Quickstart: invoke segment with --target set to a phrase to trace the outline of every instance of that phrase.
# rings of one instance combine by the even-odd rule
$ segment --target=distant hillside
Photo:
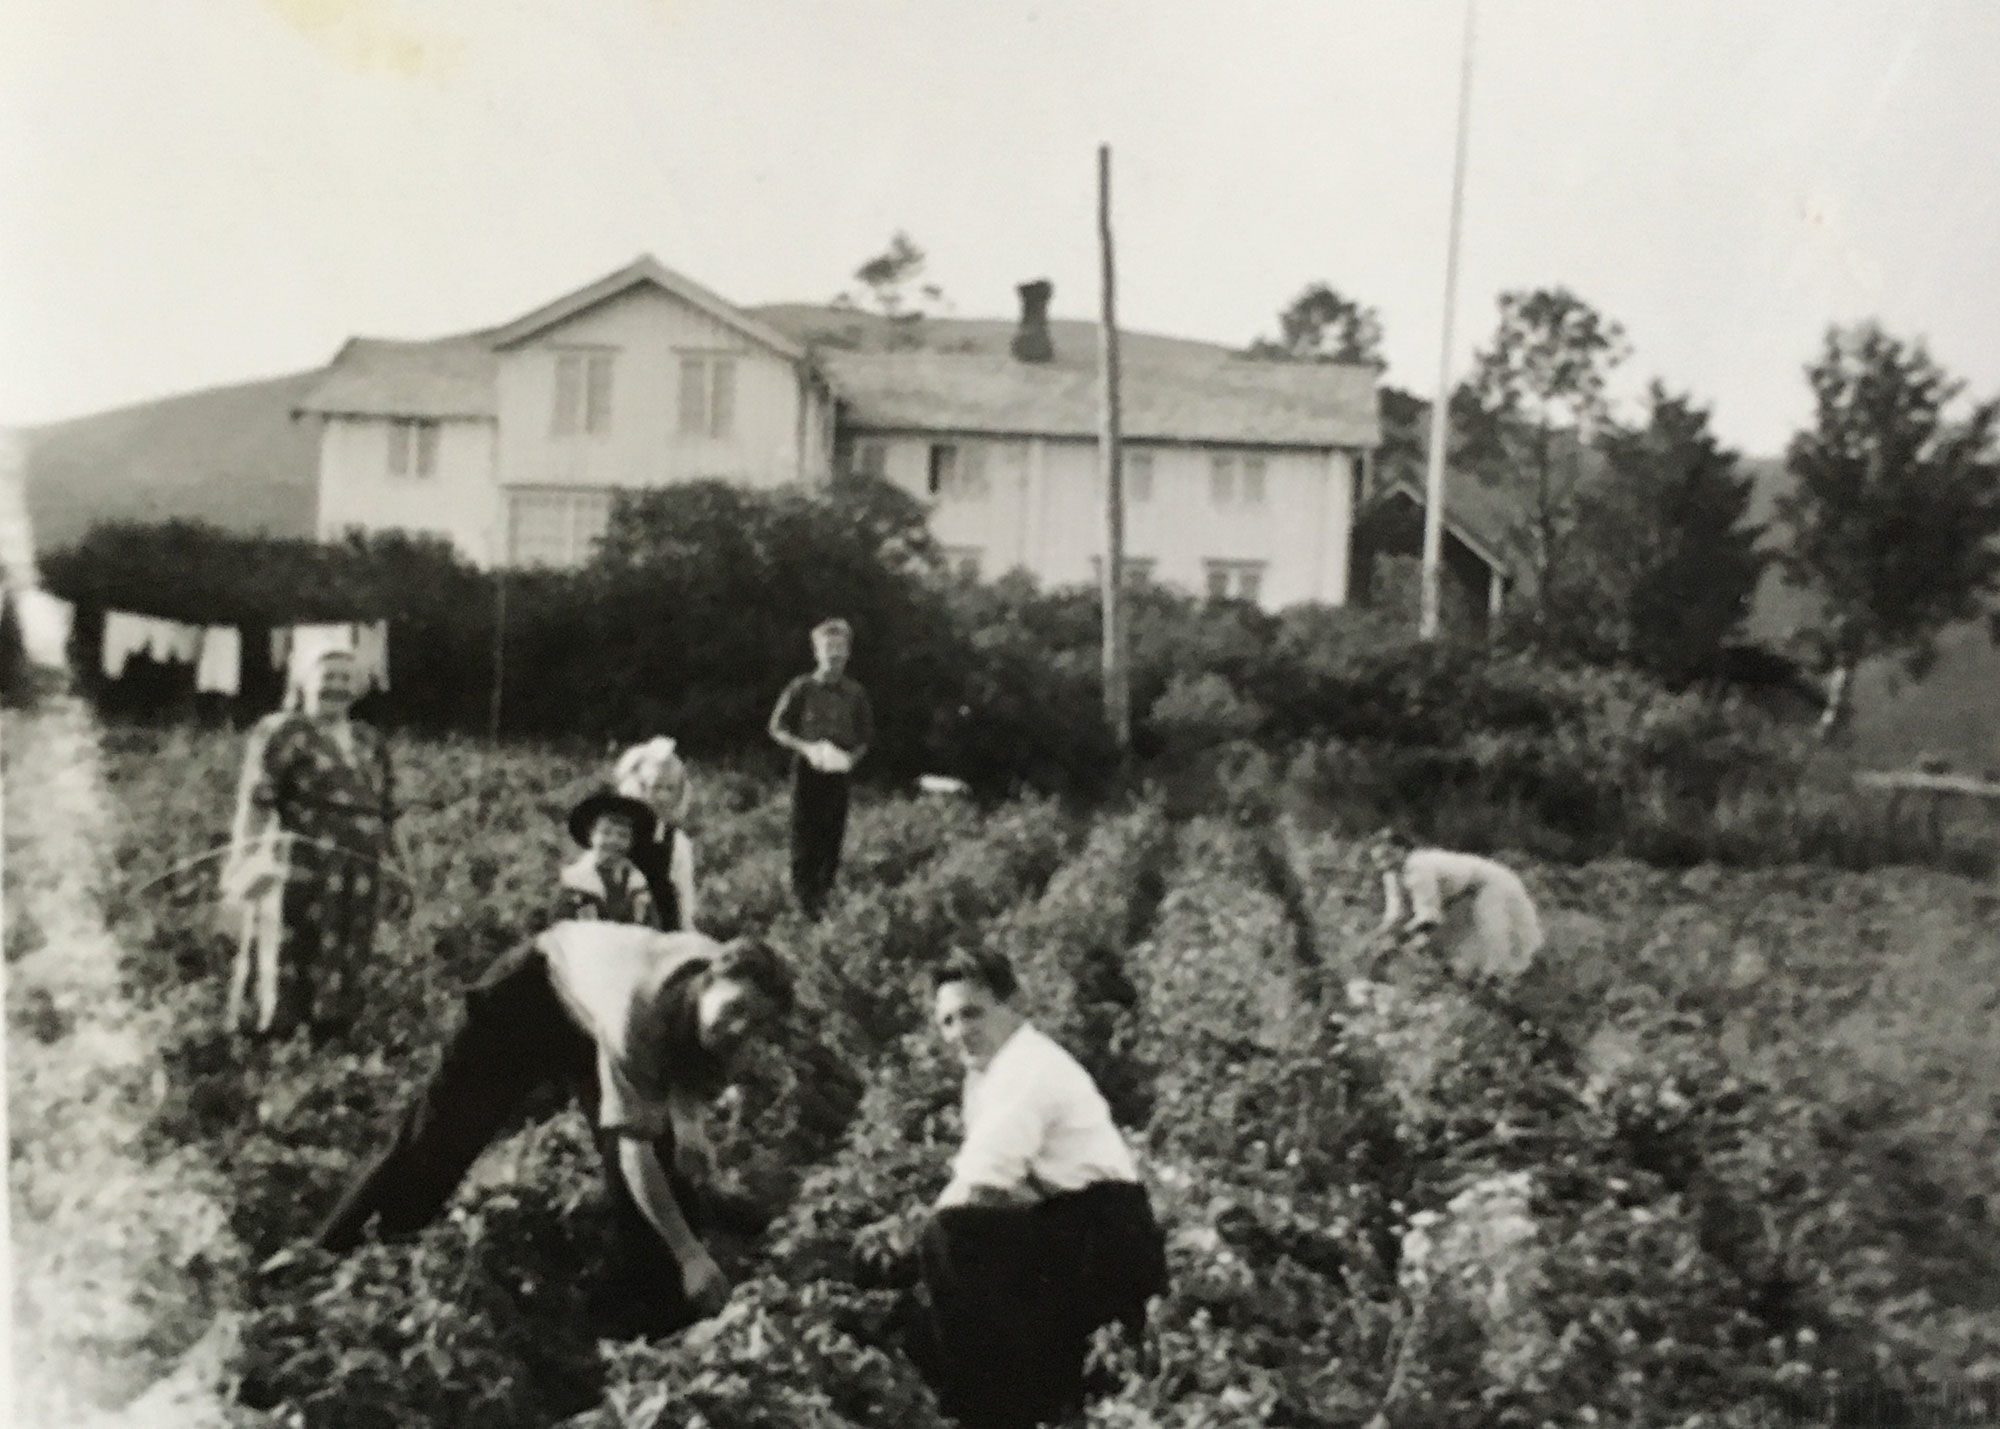
[[[1905,766],[1924,754],[1946,758],[1963,771],[2000,770],[2000,654],[1979,622],[1949,629],[1941,640],[1939,661],[1922,682],[1911,681],[1893,661],[1876,661],[1864,666],[1856,678],[1854,735],[1857,754],[1864,762],[1881,767]],[[1775,645],[1811,615],[1812,601],[1806,593],[1785,585],[1776,570],[1767,574],[1748,625],[1752,637]],[[1789,489],[1791,480],[1779,458],[1746,460],[1744,470],[1758,481],[1750,516],[1757,522],[1772,523],[1778,499]]]
[[[292,421],[292,408],[321,374],[315,371],[179,395],[23,431],[28,513],[37,547],[45,551],[75,541],[97,521],[197,518],[231,530],[293,536],[313,534],[316,514],[317,423]]]

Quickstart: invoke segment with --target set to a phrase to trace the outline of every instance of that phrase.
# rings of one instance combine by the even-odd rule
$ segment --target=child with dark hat
[[[569,833],[585,852],[561,870],[552,921],[600,921],[660,927],[659,911],[647,880],[631,857],[634,847],[652,841],[656,817],[646,803],[607,788],[597,790],[579,802],[566,817]]]

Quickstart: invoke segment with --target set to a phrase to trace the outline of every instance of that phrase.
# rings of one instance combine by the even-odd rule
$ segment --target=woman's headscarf
[[[678,827],[685,819],[691,801],[691,788],[685,766],[676,753],[676,743],[671,737],[661,736],[623,751],[614,766],[613,783],[618,793],[647,803],[664,823]]]

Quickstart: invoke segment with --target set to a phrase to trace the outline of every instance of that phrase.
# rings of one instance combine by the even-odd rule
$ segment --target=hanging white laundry
[[[15,592],[17,618],[23,649],[30,661],[41,666],[62,667],[68,665],[67,649],[74,622],[74,607],[67,601],[38,587]]]
[[[386,692],[389,688],[388,624],[385,619],[355,626],[354,650],[358,680],[363,691],[378,688]]]
[[[148,617],[149,627],[146,654],[157,663],[176,663],[193,664],[198,660],[202,641],[202,630],[198,627],[167,619]]]
[[[108,609],[104,617],[102,648],[102,667],[106,678],[121,679],[132,655],[145,652],[152,637],[152,622],[146,617]]]
[[[228,626],[208,626],[201,632],[200,653],[195,676],[195,687],[198,692],[237,695],[241,688],[241,633],[237,628]]]

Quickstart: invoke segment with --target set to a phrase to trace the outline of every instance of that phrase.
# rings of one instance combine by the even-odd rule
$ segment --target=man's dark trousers
[[[791,875],[794,894],[799,906],[809,917],[818,918],[830,893],[839,867],[849,807],[850,779],[846,774],[820,772],[801,759],[795,761],[791,833]]]
[[[700,1318],[682,1292],[679,1262],[635,1202],[619,1164],[619,1136],[595,1126],[600,1101],[595,1043],[572,1021],[555,990],[544,953],[531,943],[508,953],[467,993],[465,1015],[428,1084],[404,1112],[390,1145],[346,1192],[314,1237],[319,1246],[339,1254],[355,1248],[372,1218],[384,1236],[412,1233],[435,1219],[482,1150],[508,1129],[532,1090],[551,1084],[567,1087],[592,1124],[609,1194],[616,1238],[608,1308],[658,1334],[682,1327]],[[653,1143],[683,1216],[698,1231],[700,1206],[693,1187],[676,1172],[672,1128]]]

